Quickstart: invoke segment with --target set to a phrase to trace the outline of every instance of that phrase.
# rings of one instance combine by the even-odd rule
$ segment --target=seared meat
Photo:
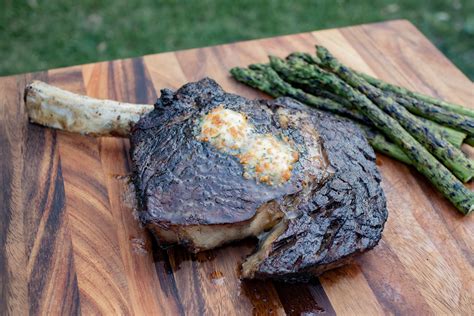
[[[375,155],[360,131],[351,123],[311,109],[292,99],[282,98],[272,101],[253,101],[225,92],[212,80],[204,79],[198,82],[187,84],[177,91],[163,90],[153,112],[142,118],[132,130],[131,139],[132,146],[131,153],[134,169],[136,189],[141,211],[140,218],[157,237],[161,244],[181,243],[194,252],[215,247],[232,240],[261,235],[258,249],[243,263],[243,278],[275,278],[288,281],[303,280],[343,264],[354,255],[372,248],[379,242],[387,215],[386,204],[375,162]],[[247,167],[254,159],[242,160],[243,152],[250,151],[243,142],[222,136],[225,130],[218,130],[212,135],[203,135],[205,128],[219,128],[206,121],[217,117],[225,125],[239,126],[239,130],[245,130],[242,117],[234,116],[232,122],[222,117],[224,110],[243,114],[254,131],[254,135],[270,135],[299,155],[297,161],[291,161],[291,174],[287,181],[262,179],[263,174],[245,174],[252,170]],[[285,169],[273,164],[271,169],[277,173]],[[226,147],[237,144],[237,153]]]
[[[236,95],[225,93],[213,80],[204,79],[196,83],[187,84],[176,92],[165,89],[155,106],[155,110],[143,117],[133,128],[130,136],[132,157],[137,195],[141,210],[140,217],[147,227],[151,229],[162,244],[179,242],[194,252],[215,247],[230,241],[258,235],[273,226],[287,213],[294,213],[299,205],[307,202],[332,174],[322,150],[319,136],[309,113],[298,111],[289,112],[283,108],[277,108],[265,101],[251,101]],[[232,126],[227,136],[227,126]]]

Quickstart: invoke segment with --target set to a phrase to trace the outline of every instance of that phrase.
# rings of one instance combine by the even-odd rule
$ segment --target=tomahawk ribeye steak
[[[130,136],[134,182],[140,219],[156,236],[161,246],[178,243],[195,252],[216,247],[231,241],[257,235],[260,241],[256,250],[243,264],[242,269],[244,278],[275,278],[289,281],[304,280],[345,263],[352,257],[375,246],[380,239],[387,216],[387,210],[373,151],[359,130],[352,123],[309,108],[292,99],[252,100],[224,92],[215,81],[207,78],[194,83],[187,84],[176,91],[164,89],[155,106],[122,104],[107,100],[97,100],[67,92],[37,81],[27,88],[25,97],[30,120],[44,125],[87,134]]]

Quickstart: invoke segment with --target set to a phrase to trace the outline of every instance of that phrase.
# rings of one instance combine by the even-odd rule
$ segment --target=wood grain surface
[[[65,89],[95,97],[142,103],[154,103],[162,88],[178,88],[184,83],[208,76],[218,81],[225,90],[253,98],[268,98],[263,94],[237,83],[228,74],[230,67],[265,61],[268,54],[283,56],[295,50],[312,52],[315,43],[324,45],[346,64],[388,81],[474,108],[474,85],[440,53],[413,25],[406,21],[393,21],[383,23],[328,30],[147,56],[139,58],[77,66],[38,73],[0,78],[0,203],[0,315],[44,314],[154,315],[299,315],[303,314],[346,315],[398,314],[403,315],[473,315],[474,223],[472,217],[463,217],[414,170],[382,155],[377,156],[389,209],[389,217],[382,240],[374,250],[360,256],[353,264],[328,272],[309,285],[239,280],[239,265],[255,246],[255,240],[247,240],[219,249],[192,255],[178,247],[160,250],[149,234],[137,223],[134,213],[134,199],[127,177],[130,173],[129,141],[117,138],[95,138],[65,133],[28,124],[23,102],[23,89],[31,79],[41,79]],[[474,159],[474,149],[465,146],[466,152]]]

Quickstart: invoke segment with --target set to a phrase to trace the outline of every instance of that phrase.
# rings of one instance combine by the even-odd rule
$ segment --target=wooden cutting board
[[[153,104],[162,87],[178,88],[184,83],[208,76],[218,81],[225,90],[253,98],[266,96],[234,81],[229,75],[230,67],[265,61],[268,54],[283,56],[293,51],[313,52],[314,43],[325,45],[347,65],[392,82],[474,108],[474,84],[449,62],[412,24],[406,21],[393,21],[384,23],[336,29],[146,56],[142,58],[119,60],[0,78],[0,202],[0,314],[52,314],[217,315],[282,314],[297,315],[304,313],[343,314],[473,314],[473,218],[462,216],[416,171],[382,155],[377,156],[390,213],[382,241],[374,250],[361,256],[351,265],[326,273],[312,284],[288,284],[272,282],[240,282],[238,268],[244,257],[252,251],[255,241],[247,241],[193,256],[178,247],[159,251],[147,232],[139,226],[133,215],[133,200],[126,178],[130,171],[129,140],[116,138],[96,138],[74,135],[28,124],[22,97],[25,84],[33,79],[41,79],[65,89],[94,97]]]

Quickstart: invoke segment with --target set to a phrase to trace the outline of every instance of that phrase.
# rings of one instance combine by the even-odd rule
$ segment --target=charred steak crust
[[[381,179],[375,164],[375,154],[359,130],[351,123],[311,109],[292,99],[282,98],[273,101],[257,100],[252,101],[236,95],[225,93],[215,81],[206,78],[197,82],[187,84],[176,91],[164,89],[152,112],[142,118],[133,128],[130,136],[132,165],[140,219],[158,237],[161,246],[169,242],[178,242],[192,251],[212,248],[229,241],[259,234],[264,229],[274,228],[260,243],[259,250],[266,241],[270,246],[245,277],[256,278],[274,278],[288,281],[307,280],[313,275],[343,264],[354,255],[372,248],[378,243],[387,217],[386,202],[380,183]],[[247,115],[258,132],[262,134],[283,135],[300,152],[300,159],[294,166],[290,180],[278,186],[265,185],[242,176],[242,166],[237,158],[222,152],[205,142],[199,141],[196,136],[196,120],[220,105]],[[265,224],[257,229],[252,225],[263,208],[270,214]],[[314,166],[314,152],[322,151],[321,170]],[[209,241],[206,235],[222,229],[224,234]],[[204,239],[200,245],[195,244],[199,238]],[[196,230],[184,230],[193,226]]]
[[[273,241],[270,252],[258,267],[253,277],[281,279],[285,281],[305,281],[327,270],[343,265],[355,255],[373,248],[379,242],[388,215],[384,193],[380,184],[381,178],[375,163],[375,154],[358,128],[348,121],[317,111],[312,111],[314,123],[323,140],[323,145],[331,165],[335,170],[335,174],[312,198],[299,217],[288,220],[286,230]],[[279,98],[273,102],[278,106],[308,111],[306,107],[293,99]]]

